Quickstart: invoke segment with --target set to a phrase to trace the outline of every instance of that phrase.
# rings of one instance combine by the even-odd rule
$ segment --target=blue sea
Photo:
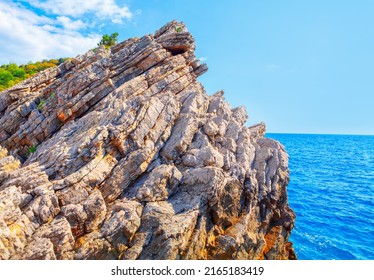
[[[290,157],[289,164],[291,175],[291,180],[288,186],[289,203],[297,216],[294,230],[292,232],[291,237],[298,259],[311,260],[352,260],[357,259],[362,260],[367,259],[374,260],[374,136],[334,135],[280,134],[267,134],[266,136],[280,141],[285,147]]]

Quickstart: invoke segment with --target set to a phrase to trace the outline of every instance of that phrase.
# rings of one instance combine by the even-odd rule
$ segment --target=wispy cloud
[[[83,20],[73,20],[68,17],[64,16],[58,16],[57,19],[57,21],[61,23],[62,27],[67,30],[77,30],[85,28],[87,25],[88,24],[81,21]]]
[[[198,59],[202,62],[206,61],[209,59],[206,57],[201,57]]]
[[[138,12],[132,13],[127,5],[118,5],[115,0],[47,0],[43,1],[37,0],[0,0],[0,65],[11,62],[20,63],[24,63],[43,59],[65,57],[74,57],[78,54],[83,53],[96,46],[100,39],[102,34],[95,33],[100,29],[98,23],[102,27],[108,24],[123,24],[125,20],[128,21],[138,14]],[[89,28],[96,31],[90,32]]]
[[[36,0],[26,1],[32,6],[41,9],[48,13],[56,15],[62,15],[71,17],[75,18],[79,17],[83,15],[92,13],[96,17],[104,19],[110,19],[114,23],[122,23],[124,19],[131,19],[133,16],[133,14],[127,6],[119,7],[114,0],[50,0],[42,1]]]
[[[101,36],[94,34],[84,36],[80,33],[76,31],[86,25],[80,20],[72,20],[68,17],[60,16],[55,19],[39,15],[17,3],[7,1],[5,2],[0,2],[0,64],[12,62],[21,63],[49,58],[69,57],[76,56],[77,54],[85,52],[96,45]]]

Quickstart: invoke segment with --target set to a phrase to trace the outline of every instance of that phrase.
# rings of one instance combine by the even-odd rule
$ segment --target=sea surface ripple
[[[338,135],[279,134],[269,134],[265,136],[277,140],[283,144],[290,157],[289,164],[291,180],[288,186],[289,204],[297,215],[295,227],[290,236],[299,259],[310,260],[320,260],[331,259],[342,260],[367,259],[374,260],[374,136]]]

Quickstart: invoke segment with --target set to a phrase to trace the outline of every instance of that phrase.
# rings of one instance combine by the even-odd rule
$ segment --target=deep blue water
[[[374,136],[332,135],[281,134],[267,134],[267,137],[275,139],[281,142],[290,156],[289,165],[291,173],[291,180],[288,187],[289,203],[297,215],[295,228],[290,236],[299,259],[314,260],[335,259],[339,260],[366,259],[374,260]]]

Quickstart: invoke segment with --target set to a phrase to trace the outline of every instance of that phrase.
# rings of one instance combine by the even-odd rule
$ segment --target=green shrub
[[[36,144],[28,148],[28,155],[32,153],[36,152],[37,148],[37,145]]]
[[[41,99],[40,103],[39,103],[37,108],[40,112],[40,110],[43,106],[45,104],[45,100],[43,99]]]
[[[109,48],[117,44],[118,37],[118,33],[116,32],[110,35],[106,34],[103,35],[101,41],[96,45],[101,46],[105,46],[105,48]]]

